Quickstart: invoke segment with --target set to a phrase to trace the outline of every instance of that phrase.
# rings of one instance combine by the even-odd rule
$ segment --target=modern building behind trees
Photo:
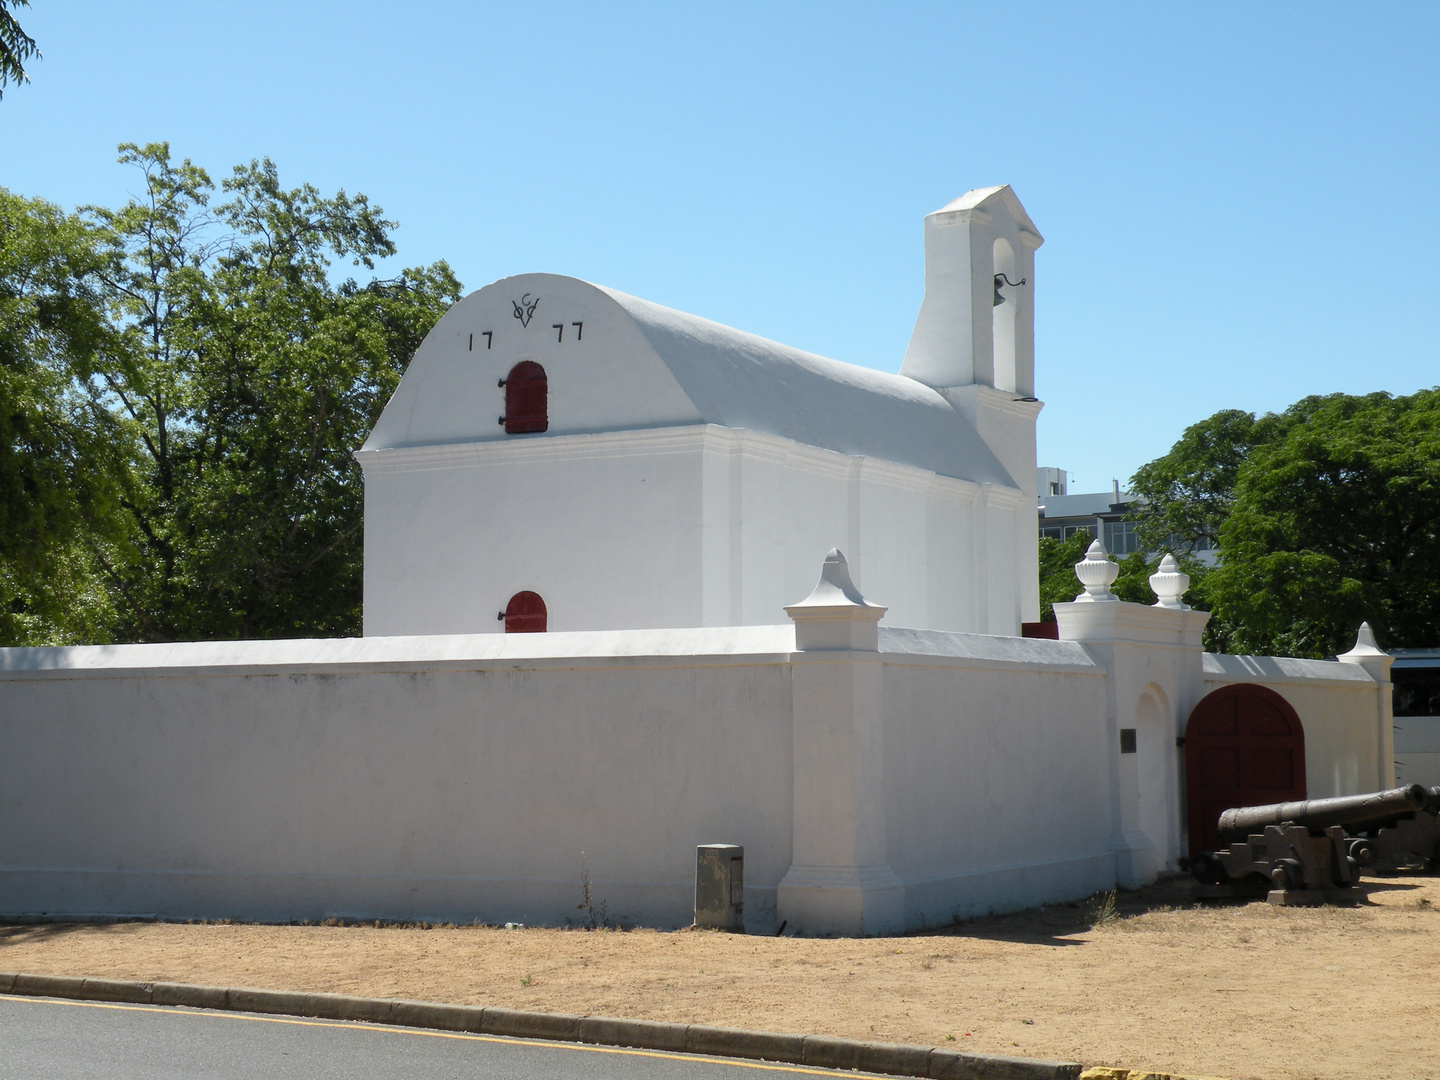
[[[1110,555],[1122,557],[1142,550],[1137,530],[1136,511],[1145,504],[1142,496],[1122,490],[1118,480],[1114,481],[1111,491],[1069,494],[1067,470],[1051,467],[1037,468],[1037,500],[1040,537],[1064,541],[1084,531],[1100,541]],[[1202,537],[1191,550],[1202,562],[1213,563],[1215,559],[1213,545]],[[1155,551],[1146,554],[1159,555],[1163,552]]]

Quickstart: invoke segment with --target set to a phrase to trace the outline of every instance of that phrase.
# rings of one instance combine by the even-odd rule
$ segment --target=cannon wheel
[[[1219,688],[1201,700],[1192,712],[1187,725],[1184,743],[1189,850],[1191,855],[1220,848],[1216,821],[1224,809],[1306,799],[1306,787],[1303,726],[1293,708],[1277,693],[1261,685],[1241,683]]]

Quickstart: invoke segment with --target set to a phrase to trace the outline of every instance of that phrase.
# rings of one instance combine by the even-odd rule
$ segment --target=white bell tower
[[[939,390],[972,423],[1006,467],[1018,489],[1035,494],[1035,419],[1042,405],[1034,398],[1034,253],[1044,241],[1010,186],[975,189],[925,218],[925,294],[900,373]]]

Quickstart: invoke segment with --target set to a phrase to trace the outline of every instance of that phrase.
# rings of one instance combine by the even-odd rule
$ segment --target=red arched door
[[[1298,716],[1286,700],[1268,688],[1253,684],[1236,684],[1213,691],[1198,703],[1188,721],[1185,737],[1186,791],[1190,857],[1220,848],[1216,822],[1224,809],[1306,799],[1306,785],[1303,728]]]
[[[505,414],[501,419],[507,434],[545,432],[548,427],[548,384],[546,372],[540,364],[532,361],[522,361],[513,367],[508,375],[501,383],[505,390]]]
[[[511,598],[503,615],[505,632],[510,633],[546,632],[548,615],[545,603],[537,593],[528,590],[517,593]]]

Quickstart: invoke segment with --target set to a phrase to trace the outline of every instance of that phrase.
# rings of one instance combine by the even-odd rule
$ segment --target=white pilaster
[[[1210,613],[1145,606],[1109,598],[1108,587],[1115,577],[1095,565],[1094,545],[1086,560],[1086,585],[1105,595],[1082,596],[1074,602],[1054,605],[1061,639],[1077,641],[1107,670],[1106,692],[1109,783],[1112,794],[1112,831],[1108,846],[1115,853],[1117,884],[1130,889],[1153,881],[1161,868],[1174,867],[1180,853],[1182,810],[1179,777],[1184,775],[1176,738],[1183,733],[1184,720],[1203,694],[1201,633]],[[1162,745],[1148,748],[1152,754],[1121,754],[1120,730],[1139,727],[1137,716],[1142,697],[1147,694],[1166,711]],[[1164,821],[1140,820],[1141,788],[1148,785],[1166,794]],[[1147,757],[1156,764],[1142,772],[1141,764]]]
[[[1378,647],[1369,623],[1363,621],[1358,631],[1356,644],[1351,650],[1337,657],[1338,661],[1361,667],[1376,683],[1376,715],[1379,764],[1376,780],[1377,788],[1387,790],[1395,787],[1394,751],[1393,689],[1389,673],[1393,658]]]
[[[796,647],[792,671],[794,772],[793,787],[792,865],[778,886],[777,917],[802,934],[896,934],[904,929],[904,887],[888,865],[886,854],[883,773],[882,667],[879,661],[877,624],[887,609],[867,603],[851,581],[843,554],[833,548],[825,560],[819,584],[808,598],[785,609],[796,624]]]

